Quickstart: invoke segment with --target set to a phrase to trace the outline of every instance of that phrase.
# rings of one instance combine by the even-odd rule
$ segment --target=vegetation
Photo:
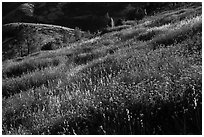
[[[75,29],[75,33],[79,40],[62,48],[50,51],[44,51],[32,56],[25,56],[21,61],[9,60],[3,62],[2,103],[2,134],[40,134],[53,135],[60,134],[83,135],[87,134],[118,135],[133,135],[137,134],[144,135],[176,135],[180,134],[185,135],[191,134],[202,135],[202,35],[202,19],[201,8],[197,7],[189,7],[185,9],[176,9],[158,13],[153,16],[148,16],[142,20],[131,24],[117,27],[107,33],[88,39],[82,39],[79,29]],[[171,22],[161,21],[164,16],[173,19],[175,15],[180,16],[185,14],[185,18]],[[188,15],[184,13],[194,8],[198,10],[191,11]],[[159,25],[154,24],[155,18],[160,21]]]

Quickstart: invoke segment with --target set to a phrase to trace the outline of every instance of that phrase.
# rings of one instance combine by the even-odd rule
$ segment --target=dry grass
[[[40,70],[34,69],[35,71],[26,74],[22,74],[18,77],[14,78],[3,79],[3,84],[2,91],[4,97],[2,103],[2,126],[3,134],[79,134],[83,135],[87,134],[120,135],[133,135],[138,134],[149,135],[166,134],[170,135],[183,134],[202,134],[202,59],[201,51],[202,45],[201,16],[200,16],[183,21],[161,26],[148,28],[144,26],[139,29],[137,25],[130,28],[115,32],[108,33],[92,41],[83,42],[69,51],[59,50],[50,54],[50,59],[54,54],[75,55],[60,62],[61,65]],[[8,67],[7,73],[21,66],[26,66],[24,60],[19,66],[14,63]],[[52,64],[54,59],[49,61],[42,57],[41,59]],[[37,60],[36,63],[32,63],[35,68],[38,64]],[[152,44],[155,48],[151,49]]]

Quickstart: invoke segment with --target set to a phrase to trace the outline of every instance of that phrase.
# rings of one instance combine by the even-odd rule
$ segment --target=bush
[[[126,19],[129,20],[136,20],[134,19],[139,20],[140,20],[144,18],[145,16],[145,11],[140,8],[138,8],[128,11],[128,13],[126,15]]]
[[[86,53],[88,54],[85,53],[84,54],[80,54],[74,57],[74,63],[78,64],[76,65],[86,64],[88,62],[93,60],[94,59],[94,55],[90,53]]]
[[[152,39],[156,34],[156,32],[154,31],[148,31],[148,32],[141,34],[137,37],[138,40],[143,41],[147,41]]]
[[[123,20],[119,18],[119,19],[116,20],[115,26],[119,26],[124,25]]]
[[[133,29],[128,29],[124,31],[123,31],[119,34],[119,38],[120,37],[122,41],[127,41],[125,40],[131,39],[140,35],[140,33],[144,33],[146,30],[146,28],[137,28]]]
[[[49,42],[45,44],[41,47],[41,50],[53,50],[53,43],[51,42]]]
[[[80,40],[82,37],[82,33],[80,29],[76,27],[74,30],[75,39],[78,40]]]

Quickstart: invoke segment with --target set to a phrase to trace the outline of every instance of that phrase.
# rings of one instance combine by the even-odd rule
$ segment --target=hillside
[[[25,134],[28,135],[94,135],[190,135],[202,135],[202,7],[201,3],[182,3],[180,4],[175,4],[175,8],[169,8],[169,6],[163,5],[160,10],[155,10],[155,14],[149,14],[139,20],[125,20],[121,25],[106,29],[103,33],[92,34],[88,32],[55,25],[13,22],[8,24],[4,24],[2,32],[3,36],[2,89],[2,134],[7,135]],[[88,7],[94,3],[86,3],[84,7]],[[39,4],[43,9],[46,4]],[[16,11],[14,10],[8,15],[10,16]],[[108,6],[108,3],[101,6]],[[118,6],[116,2],[115,7]]]
[[[38,23],[58,25],[67,27],[72,28],[79,27],[81,30],[86,31],[94,32],[101,29],[105,27],[106,25],[103,20],[104,16],[108,12],[113,19],[114,19],[116,23],[118,19],[123,19],[127,20],[134,19],[135,15],[139,15],[137,19],[141,18],[140,14],[137,10],[138,8],[145,9],[148,15],[153,15],[164,10],[170,10],[180,8],[185,8],[191,6],[198,6],[202,4],[198,3],[185,3],[179,2],[175,3],[159,2],[161,3],[155,2],[124,2],[120,3],[112,2],[107,3],[103,2],[90,2],[92,3],[86,2],[32,2],[22,3],[3,2],[3,16],[2,20],[3,24],[6,24],[16,22],[21,22]]]
[[[73,29],[55,25],[42,24],[30,23],[11,23],[3,25],[2,33],[4,34],[2,40],[3,38],[2,47],[3,51],[2,56],[3,54],[3,60],[11,59],[15,58],[20,57],[20,58],[28,55],[34,53],[45,50],[52,50],[64,47],[64,46],[68,46],[68,44],[75,42],[80,39],[83,40],[88,38],[92,35],[90,34],[82,31],[78,29]]]

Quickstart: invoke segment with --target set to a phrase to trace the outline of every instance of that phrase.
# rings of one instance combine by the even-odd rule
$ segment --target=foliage
[[[2,72],[3,78],[7,78],[11,77],[20,76],[20,75],[25,74],[29,72],[33,71],[37,69],[42,69],[49,66],[56,66],[60,64],[60,59],[63,59],[58,57],[54,58],[50,58],[38,60],[32,59],[27,60],[15,63],[13,62],[8,64],[3,67]]]
[[[13,61],[4,63],[3,68],[2,97],[2,134],[36,134],[57,135],[61,134],[76,135],[94,134],[111,135],[133,135],[137,134],[142,135],[161,135],[194,134],[198,135],[202,134],[202,36],[201,24],[202,16],[198,15],[191,17],[166,24],[148,26],[146,21],[152,22],[152,17],[131,26],[125,27],[121,26],[115,30],[88,40],[81,40],[74,43],[65,48],[50,51],[46,51],[42,54],[38,54],[32,58],[26,58],[18,62]],[[177,10],[168,12],[173,14],[177,13]],[[161,19],[162,17],[160,13],[157,17]]]

